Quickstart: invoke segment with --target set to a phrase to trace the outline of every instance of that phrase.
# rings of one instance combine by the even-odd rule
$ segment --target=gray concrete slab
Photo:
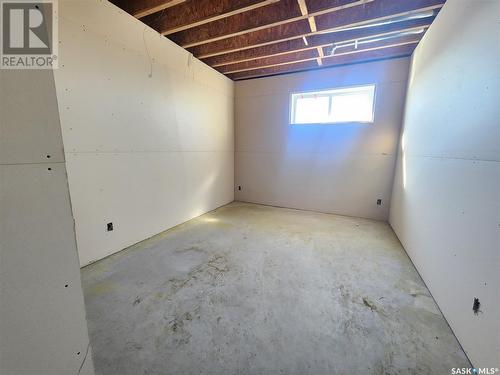
[[[449,374],[452,367],[466,367],[470,365],[456,339],[392,230],[387,223],[370,220],[242,203],[232,203],[140,243],[83,269],[82,275],[89,327],[96,373],[104,375],[229,374]]]

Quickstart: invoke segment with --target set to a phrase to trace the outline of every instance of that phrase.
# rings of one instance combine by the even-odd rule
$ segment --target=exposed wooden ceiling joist
[[[335,57],[327,57],[323,59],[323,67],[330,67],[338,65],[352,64],[361,62],[365,62],[377,60],[410,56],[417,44],[408,44],[406,45],[367,51],[361,53],[333,56]],[[317,69],[318,67],[315,61],[304,61],[292,64],[276,66],[229,74],[227,76],[234,80],[238,80],[268,76],[286,73],[302,71],[306,70]]]
[[[404,55],[409,55],[446,0],[110,0],[190,52],[196,57],[233,79],[238,79],[335,65]],[[336,46],[334,57],[329,56],[332,46]],[[355,41],[356,47],[344,45]]]
[[[303,15],[301,12],[296,0],[282,0],[276,3],[247,12],[243,14],[239,14],[170,35],[169,38],[185,48],[193,47],[199,45],[216,41],[265,29],[271,27],[306,19],[313,16],[331,13],[344,9],[353,7],[375,0],[331,0],[329,5],[325,8],[309,14]]]
[[[138,19],[146,16],[163,10],[180,4],[185,2],[187,0],[144,0],[140,1],[132,0],[124,0],[124,9]]]
[[[215,69],[224,74],[228,74],[245,71],[274,66],[290,64],[303,61],[308,61],[315,60],[319,57],[317,49],[303,50],[305,51],[294,52],[284,55],[278,57],[274,57],[259,59],[255,61],[251,61],[230,65],[222,66]]]
[[[393,18],[407,16],[417,13],[441,8],[444,2],[443,0],[378,0],[361,6],[341,10],[335,13],[332,17],[325,15],[316,17],[316,24],[319,32],[332,31],[375,22],[387,20]],[[193,47],[187,49],[197,57],[201,59],[217,55],[270,44],[282,41],[290,40],[305,35],[309,35],[309,23],[305,20],[301,20],[295,22],[241,35],[226,39]],[[325,22],[324,17],[329,17],[329,22]]]
[[[428,27],[433,22],[433,17],[410,20],[375,27],[312,35],[308,35],[308,45],[305,45],[301,36],[287,41],[270,44],[260,47],[256,47],[225,54],[210,57],[203,59],[204,62],[213,67],[253,60],[257,58],[262,58],[285,54],[295,51],[296,52],[303,50],[311,49],[337,43],[363,38],[381,36],[391,33],[406,32]]]
[[[145,17],[142,21],[165,36],[215,21],[275,3],[281,0],[204,0],[190,1],[188,0],[181,6],[166,10],[162,12]]]
[[[322,60],[331,58],[330,53],[331,48],[324,47],[320,47],[321,52],[318,53],[317,49],[313,49],[297,52],[293,52],[288,54],[264,58],[218,67],[217,70],[223,74],[227,74],[275,66],[291,64],[298,62],[316,60],[321,54]],[[423,34],[412,34],[388,39],[384,39],[362,45],[345,47],[337,50],[334,56],[341,56],[351,54],[361,53],[368,51],[392,47],[409,44],[417,44],[420,40]]]
[[[211,43],[190,48],[187,49],[196,56],[201,59],[219,55],[267,45],[283,41],[294,39],[298,37],[307,36],[311,35],[310,31],[309,24],[306,20],[301,20],[292,23],[281,25],[256,32],[248,33],[247,34]]]
[[[302,14],[303,15],[305,16],[309,14],[309,12],[305,0],[297,0]],[[317,29],[314,16],[309,16],[308,19],[311,34],[312,33],[316,33]],[[322,64],[322,59],[324,56],[322,48],[318,47],[317,50],[318,56],[316,59],[318,65],[321,66]],[[302,38],[305,44],[309,46],[309,43],[306,36],[303,36]]]

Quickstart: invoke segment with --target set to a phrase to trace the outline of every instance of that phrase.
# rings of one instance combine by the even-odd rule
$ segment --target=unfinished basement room
[[[407,375],[499,374],[500,365],[500,0],[0,0],[0,375]]]

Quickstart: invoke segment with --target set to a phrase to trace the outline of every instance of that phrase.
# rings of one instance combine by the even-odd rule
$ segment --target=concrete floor
[[[163,233],[83,269],[82,274],[93,355],[97,375],[230,374],[449,374],[452,367],[470,367],[469,363],[450,329],[388,224],[376,221],[241,203],[233,203]]]

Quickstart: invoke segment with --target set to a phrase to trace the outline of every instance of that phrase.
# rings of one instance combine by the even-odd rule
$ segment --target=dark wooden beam
[[[353,42],[346,43],[343,47],[336,48],[334,52],[332,46],[322,47],[325,58],[333,58],[336,56],[361,53],[365,51],[370,51],[408,45],[416,46],[421,40],[425,33],[421,33],[419,34],[411,34],[399,36],[375,38],[377,40],[367,43],[362,43],[357,45]]]
[[[199,43],[228,35],[232,35],[252,29],[264,26],[292,18],[301,16],[300,10],[296,0],[281,0],[281,1],[264,7],[216,21],[185,31],[169,35],[169,38],[181,46],[188,46],[195,43]]]
[[[388,19],[397,15],[408,15],[414,13],[440,8],[445,2],[445,0],[379,0],[357,7],[341,11],[334,15],[330,14],[326,14],[316,17],[316,23],[319,30],[345,27],[347,25],[354,26],[364,24],[369,20],[377,19],[382,20]]]
[[[280,1],[280,0],[188,0],[181,6],[165,10],[160,13],[153,14],[141,20],[145,23],[162,34],[167,35],[181,31],[245,12]]]
[[[218,67],[217,70],[223,74],[227,74],[264,68],[275,66],[279,66],[288,65],[300,62],[316,60],[319,52],[315,49],[298,52],[294,52],[287,54],[252,60]],[[364,53],[366,51],[370,51],[389,48],[411,44],[417,45],[423,34],[411,34],[397,37],[393,37],[389,39],[382,39],[377,41],[356,46],[349,46],[338,48],[335,52],[336,56]],[[328,61],[324,59],[331,59],[331,47],[323,47],[322,49],[324,56],[323,61]]]
[[[301,20],[291,23],[289,23],[258,31],[245,34],[206,44],[193,47],[186,49],[199,58],[204,58],[245,49],[274,43],[281,40],[285,40],[294,39],[302,35],[308,35],[310,31],[308,20]]]
[[[363,24],[371,23],[396,17],[407,15],[425,10],[438,9],[444,4],[444,0],[377,0],[360,6],[343,9],[331,14],[327,14],[315,17],[317,27],[319,32],[335,30]],[[187,49],[199,58],[205,58],[217,55],[294,39],[306,35],[310,35],[308,20],[302,20],[237,36],[193,47]]]
[[[185,2],[187,0],[113,0],[112,2],[116,5],[120,7],[132,15],[137,18],[145,17],[146,16],[180,4]]]
[[[424,27],[428,27],[434,19],[433,16],[428,18],[409,20],[391,24],[374,27],[344,31],[312,35],[307,37],[308,45],[306,45],[301,37],[291,40],[248,49],[226,54],[210,57],[203,59],[205,63],[213,67],[253,60],[259,58],[275,56],[289,53],[293,51],[297,52],[340,42],[398,32]]]
[[[298,61],[313,60],[317,59],[319,56],[317,49],[310,49],[305,51],[293,52],[282,55],[259,59],[228,65],[217,67],[216,69],[223,74],[226,74],[246,70],[251,70],[267,66],[279,65],[289,63],[293,63]]]
[[[417,44],[410,44],[401,46],[393,47],[354,54],[329,57],[323,58],[323,67],[331,67],[341,65],[351,64],[394,58],[410,56],[415,48]],[[226,75],[233,80],[240,80],[252,78],[269,76],[315,69],[319,68],[314,60],[291,64],[259,69],[230,74]]]
[[[266,28],[296,21],[307,18],[314,14],[303,15],[296,0],[281,0],[280,2],[263,7],[206,24],[170,35],[169,38],[178,44],[186,48],[223,39],[228,37],[240,35],[250,32],[261,30]],[[322,14],[357,5],[371,0],[330,0],[328,7],[316,13]]]

